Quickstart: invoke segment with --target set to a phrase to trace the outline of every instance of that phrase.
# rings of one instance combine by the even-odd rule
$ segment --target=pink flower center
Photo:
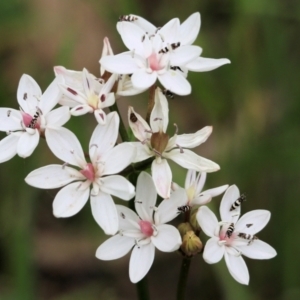
[[[228,231],[228,226],[222,226],[224,227],[220,230],[219,237],[220,241],[226,241],[226,245],[231,245],[231,244],[234,240],[237,234],[234,231],[230,234]]]
[[[22,112],[23,124],[24,122],[25,127],[30,128],[36,129],[40,129],[40,116],[41,112],[39,111],[37,111],[33,117],[29,114],[24,112]]]
[[[149,68],[153,70],[154,71],[158,71],[162,69],[163,68],[160,64],[160,62],[157,57],[156,53],[152,53],[148,59]]]
[[[140,228],[142,233],[146,236],[148,237],[152,236],[154,231],[152,225],[152,223],[148,221],[144,221],[143,220],[139,221]]]
[[[95,171],[93,165],[90,163],[88,163],[85,167],[85,168],[80,171],[81,173],[82,174],[89,180],[93,182],[95,179]]]

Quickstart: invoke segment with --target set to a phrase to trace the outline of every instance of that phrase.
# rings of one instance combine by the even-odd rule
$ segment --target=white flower
[[[46,135],[46,140],[48,143],[48,137],[54,132],[68,121],[70,117],[69,107],[62,107],[52,110],[58,102],[60,95],[60,91],[57,84],[57,79],[54,79],[43,95],[40,88],[36,82],[31,76],[24,74],[20,80],[17,93],[17,99],[20,107],[20,111],[10,108],[0,108],[0,131],[6,131],[8,136],[1,140],[0,145],[0,162],[4,162],[12,158],[17,154],[21,157],[25,158],[31,155],[38,144],[41,135]]]
[[[105,84],[103,79],[98,79],[84,68],[82,72],[79,72],[68,70],[63,67],[56,66],[54,69],[56,75],[60,81],[60,87],[65,97],[66,98],[61,99],[60,104],[72,107],[71,114],[75,116],[83,115],[87,113],[94,113],[96,119],[99,124],[105,124],[106,120],[106,115],[103,109],[112,105],[115,103],[114,93],[110,92],[115,82],[115,78],[112,74]]]
[[[145,91],[145,89],[138,89],[134,88],[132,84],[131,78],[132,77],[127,74],[113,74],[116,82],[117,82],[115,94],[117,98],[121,96],[128,96],[135,95],[141,93]],[[112,56],[114,55],[108,38],[106,36],[103,41],[103,45],[104,44],[101,58],[107,56]],[[105,69],[100,63],[100,72],[101,78],[105,73]]]
[[[229,187],[222,199],[220,207],[221,222],[218,221],[214,213],[207,206],[201,206],[197,214],[197,221],[205,234],[211,237],[207,242],[204,250],[203,257],[206,262],[211,264],[219,262],[224,255],[226,264],[230,273],[236,281],[242,284],[249,284],[249,275],[247,267],[241,255],[244,255],[250,258],[257,259],[269,259],[274,257],[277,253],[270,245],[260,240],[254,235],[263,229],[270,219],[270,212],[266,210],[255,210],[247,213],[239,219],[241,205],[237,206],[232,210],[232,206],[240,196],[238,188],[234,185]]]
[[[91,201],[92,214],[97,222],[107,234],[115,234],[118,229],[118,222],[117,211],[111,195],[116,196],[124,200],[130,200],[135,194],[133,185],[123,177],[119,175],[111,175],[118,173],[131,163],[136,153],[134,148],[128,143],[124,143],[114,146],[118,136],[119,116],[114,112],[107,115],[107,120],[106,125],[98,125],[95,129],[91,138],[89,146],[89,154],[91,163],[87,163],[81,146],[75,135],[70,131],[63,127],[57,135],[52,137],[49,144],[50,148],[57,157],[67,163],[63,165],[51,165],[40,168],[30,173],[25,179],[28,184],[38,188],[48,189],[64,187],[57,194],[53,203],[53,212],[56,217],[69,217],[74,215],[80,211],[90,197]],[[69,167],[68,164],[76,166],[79,170]],[[90,192],[90,185],[92,188]]]
[[[150,175],[142,171],[138,178],[136,191],[135,206],[137,214],[128,208],[120,205],[117,206],[119,219],[119,233],[102,244],[96,251],[96,257],[102,260],[111,260],[119,258],[127,254],[133,248],[131,255],[129,267],[129,274],[131,282],[135,283],[141,280],[148,272],[153,262],[155,253],[155,247],[161,251],[166,252],[171,252],[177,250],[181,244],[181,238],[177,229],[171,225],[163,224],[170,220],[169,212],[163,204],[164,200],[156,209],[155,206],[157,195]]]
[[[166,89],[179,95],[188,95],[191,91],[191,87],[189,83],[186,79],[187,71],[208,71],[231,62],[227,59],[216,60],[199,57],[202,51],[200,47],[191,45],[196,38],[200,28],[200,13],[195,13],[188,18],[182,25],[177,18],[171,20],[161,28],[157,28],[144,19],[137,16],[126,16],[118,23],[117,28],[125,45],[130,51],[119,54],[119,55],[103,57],[100,61],[101,65],[107,70],[113,73],[124,74],[132,74],[131,80],[134,87],[138,89],[146,89],[153,85],[157,78]]]
[[[205,191],[202,191],[206,178],[206,172],[201,172],[197,175],[195,170],[188,170],[185,182],[185,188],[181,188],[176,184],[174,184],[174,191],[171,192],[170,200],[173,204],[173,207],[174,213],[178,213],[183,212],[187,209],[192,208],[190,207],[204,205],[210,202],[212,198],[217,196],[225,192],[229,185],[225,185],[215,188],[209,189]]]
[[[187,148],[193,148],[203,143],[208,138],[212,131],[212,127],[207,126],[193,134],[187,134],[177,135],[177,131],[171,139],[166,133],[168,122],[168,103],[165,96],[158,87],[155,92],[155,104],[151,113],[150,120],[150,127],[140,115],[136,113],[132,107],[129,107],[129,124],[135,136],[140,142],[131,143],[137,148],[137,155],[135,162],[141,161],[151,157],[156,157],[152,164],[152,175],[158,194],[164,198],[169,198],[172,179],[172,172],[166,159],[171,159],[181,166],[185,168],[203,172],[213,172],[219,170],[219,166],[215,163],[196,154]]]

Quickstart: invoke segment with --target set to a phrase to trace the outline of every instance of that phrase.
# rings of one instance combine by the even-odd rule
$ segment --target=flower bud
[[[181,246],[181,249],[183,253],[187,256],[193,256],[202,251],[203,247],[203,245],[199,237],[192,231],[193,230],[186,232],[186,233],[183,237],[183,242]]]
[[[196,218],[196,217],[198,210],[199,206],[195,207],[193,207],[190,214],[190,220],[189,220],[191,225],[196,232],[198,231],[198,233],[201,229]]]
[[[179,224],[179,226],[177,227],[179,231],[182,238],[183,238],[185,234],[189,231],[192,231],[193,229],[189,223],[188,222],[184,223]]]

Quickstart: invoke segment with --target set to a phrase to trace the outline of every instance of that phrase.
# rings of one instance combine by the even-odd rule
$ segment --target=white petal
[[[123,177],[119,175],[111,175],[113,176],[109,176],[102,178],[101,179],[102,184],[101,186],[101,190],[106,193],[109,194],[119,197],[121,199],[125,200],[129,200],[134,197],[135,193],[135,188],[128,180]]]
[[[250,258],[255,259],[270,259],[276,256],[277,254],[276,250],[268,244],[260,240],[255,240],[249,245],[241,246],[237,247],[242,251],[242,254]]]
[[[205,142],[212,132],[212,126],[207,126],[203,128],[195,133],[191,134],[187,134],[177,135],[172,138],[175,138],[176,136],[176,144],[180,145],[180,147],[185,148],[194,148],[200,145]]]
[[[119,223],[117,210],[113,200],[111,196],[104,192],[99,192],[96,196],[91,194],[91,207],[92,213],[94,218],[98,224],[104,231],[106,234],[111,235],[115,234],[118,230]]]
[[[21,121],[22,123],[22,116],[20,112],[20,111],[14,109],[8,108],[0,108],[0,131],[4,131],[5,132],[10,131],[21,130],[22,128]]]
[[[225,250],[225,246],[220,246],[218,243],[219,239],[215,237],[211,237],[207,242],[204,249],[203,258],[207,263],[212,264],[219,262],[222,258],[224,254]]]
[[[136,155],[136,148],[130,143],[121,143],[108,152],[108,153],[100,160],[105,162],[104,171],[103,169],[102,175],[107,175],[114,174],[118,173],[124,169],[130,164],[132,163]]]
[[[130,55],[119,54],[119,55],[110,56],[106,56],[101,58],[100,63],[108,72],[120,74],[131,74],[139,70],[139,68],[134,58]]]
[[[141,17],[136,15],[130,14],[130,16],[132,16],[136,18],[137,19],[132,22],[137,25],[141,28],[146,32],[149,34],[154,34],[157,28],[151,23],[145,19]]]
[[[85,114],[93,112],[93,108],[86,104],[80,104],[78,105],[77,105],[70,110],[70,114],[74,116],[78,116],[85,115]]]
[[[148,173],[144,172],[141,172],[139,176],[138,176],[136,188],[135,207],[136,211],[142,220],[152,222],[153,218],[152,219],[153,211],[157,198],[157,195],[155,187],[153,181],[151,177]]]
[[[81,183],[77,182],[74,182],[61,189],[57,194],[53,202],[53,213],[55,217],[69,217],[74,215],[78,213],[83,207],[88,200],[90,192],[89,188],[82,190],[79,189]]]
[[[140,231],[140,227],[138,223],[139,223],[140,219],[136,213],[132,210],[122,205],[116,205],[117,210],[119,219],[119,229],[124,231],[129,230],[131,231],[135,230]]]
[[[89,152],[91,159],[94,155],[94,152],[97,151],[98,159],[105,154],[105,153],[113,148],[116,142],[118,135],[119,122],[119,118],[116,112],[110,112],[106,117],[106,124],[104,125],[97,125],[92,135],[89,145]]]
[[[215,197],[225,192],[225,191],[228,187],[228,185],[225,185],[215,188],[210,189],[205,191],[200,194],[204,195],[208,195],[208,194],[212,196],[210,197]]]
[[[227,59],[223,59],[225,58],[219,59],[215,59],[200,57],[199,57],[185,65],[186,68],[190,71],[201,72],[210,71],[215,69],[225,64],[229,64],[231,62]]]
[[[240,193],[238,187],[235,185],[231,185],[227,190],[224,195],[220,204],[220,212],[221,220],[225,222],[231,222],[236,223],[236,222],[239,217],[241,208],[240,206],[235,209],[231,211],[230,210],[231,207],[236,200],[240,197]]]
[[[163,27],[158,30],[158,34],[164,42],[169,43],[179,42],[178,41],[178,35],[179,31],[180,23],[178,18],[174,18],[164,25]]]
[[[241,232],[249,234],[255,234],[262,230],[270,220],[271,214],[269,211],[265,210],[253,210],[243,215],[238,221],[235,226],[235,230]],[[253,224],[250,226],[246,226],[250,224]]]
[[[201,54],[202,50],[199,46],[195,46],[187,45],[185,46],[181,46],[176,49],[171,53],[170,58],[170,62],[171,66],[184,66],[190,62],[195,60]]]
[[[83,168],[85,167],[86,163],[83,151],[81,146],[77,138],[74,133],[63,127],[61,127],[56,129],[52,129],[48,128],[45,132],[46,140],[49,147],[53,154],[57,157],[63,161],[76,166]]]
[[[218,227],[218,221],[215,215],[208,207],[204,206],[203,206],[199,208],[199,209],[196,216],[198,223],[206,235],[210,237],[215,237],[215,232]]]
[[[124,256],[131,250],[135,243],[134,239],[119,235],[117,235],[112,237],[107,240],[101,245],[98,248],[96,252],[96,257],[99,259],[107,261],[108,260],[112,260],[120,258]]]
[[[156,88],[155,93],[155,103],[151,113],[150,120],[150,122],[151,128],[153,132],[157,132],[161,131],[166,132],[169,121],[169,113],[168,102],[165,96],[162,92],[160,88]]]
[[[225,253],[225,261],[229,271],[233,278],[237,281],[242,284],[248,285],[249,283],[249,273],[246,265],[245,262],[241,256],[237,256],[231,255],[226,252]]]
[[[129,273],[130,279],[132,283],[135,283],[141,280],[148,272],[152,265],[154,258],[155,252],[155,248],[153,244],[149,242],[149,244],[138,247],[139,246],[135,246],[132,252],[130,260],[129,269]]]
[[[142,142],[131,142],[131,143],[136,149],[136,156],[133,162],[139,162],[147,159],[153,156],[153,154],[150,150],[148,146],[145,144],[140,143]]]
[[[58,108],[53,110],[46,115],[46,121],[47,127],[55,128],[63,126],[70,118],[71,117],[70,112],[68,107],[64,106]]]
[[[9,135],[1,140],[0,143],[0,163],[4,162],[9,160],[17,154],[17,148],[18,142],[20,138],[20,135],[12,134]]]
[[[157,226],[158,233],[156,236],[152,236],[151,239],[152,243],[156,246],[155,247],[161,251],[166,252],[171,252],[179,249],[180,246],[182,242],[179,232],[174,226],[166,224],[162,224]]]
[[[185,189],[184,189],[180,187],[174,191],[172,191],[169,199],[166,199],[161,202],[157,209],[155,213],[155,221],[156,225],[165,223],[169,222],[178,216],[179,213],[178,208],[179,207],[187,204],[187,197]]]
[[[194,184],[196,180],[196,171],[191,169],[190,168],[187,172],[185,183],[185,189],[187,189],[191,186],[194,185]],[[205,178],[202,178],[205,180],[202,180],[203,184],[201,189],[199,188],[200,192],[201,191],[205,182],[205,181],[206,177],[206,173],[202,171],[201,176],[204,176]]]
[[[98,109],[94,111],[94,114],[96,119],[98,123],[98,124],[103,125],[107,124],[106,123],[107,118],[105,113],[102,109]]]
[[[21,107],[24,111],[28,113],[32,110],[36,110],[36,108],[38,105],[38,98],[39,100],[42,94],[40,87],[32,77],[26,74],[23,74],[19,82],[17,93],[17,96],[18,102]]]
[[[196,12],[191,15],[181,24],[180,29],[180,37],[179,39],[182,45],[192,44],[196,39],[200,29],[201,19],[200,21],[200,16],[199,12]]]
[[[103,108],[109,107],[113,105],[115,102],[115,94],[113,93],[109,93],[109,91],[106,95],[105,100],[101,102],[101,105],[97,104]],[[103,93],[103,90],[100,92]],[[111,77],[112,79],[112,76]]]
[[[152,176],[157,192],[161,197],[165,199],[170,197],[170,193],[172,178],[172,173],[169,165],[166,159],[161,159],[159,162],[156,158],[152,163],[152,167],[151,168],[152,172]]]
[[[66,85],[64,85],[60,84],[59,87],[64,95],[69,98],[73,101],[76,102],[77,106],[79,104],[86,104],[86,97],[81,90],[72,88]],[[71,101],[71,105],[69,106],[75,106]]]
[[[143,142],[149,137],[149,133],[147,133],[147,131],[151,131],[151,129],[148,124],[139,114],[134,111],[133,107],[130,106],[128,110],[128,121],[131,128],[135,137],[140,141]]]
[[[139,89],[146,89],[151,87],[155,82],[157,78],[157,74],[156,72],[148,73],[145,69],[141,69],[139,70],[134,72],[132,76],[131,77],[132,83],[134,88]]]
[[[73,181],[78,180],[85,180],[85,177],[78,171],[72,168],[66,166],[58,165],[49,165],[37,169],[29,173],[25,179],[26,183],[37,188],[48,189],[59,188]]]
[[[18,142],[17,147],[17,152],[19,156],[25,158],[31,155],[37,146],[38,145],[40,136],[38,131],[36,129],[34,133],[35,134],[29,134],[26,132],[21,135]]]
[[[169,70],[163,74],[158,74],[158,78],[162,85],[168,90],[178,95],[187,95],[191,93],[191,86],[189,82],[179,73],[173,70]]]
[[[164,156],[174,161],[178,164],[184,168],[189,169],[193,169],[197,171],[204,172],[214,172],[219,170],[220,169],[219,165],[213,162],[212,161],[202,157],[187,149],[184,149],[182,153],[180,149],[175,149],[169,152],[164,152]]]
[[[44,115],[48,114],[58,102],[61,96],[61,91],[58,84],[60,79],[57,76],[48,87],[41,97],[40,99],[39,106]]]

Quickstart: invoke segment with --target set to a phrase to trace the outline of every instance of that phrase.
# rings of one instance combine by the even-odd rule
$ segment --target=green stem
[[[146,275],[144,278],[137,283],[136,284],[137,291],[138,297],[139,300],[150,300],[148,286],[147,279]]]
[[[145,170],[149,168],[151,164],[154,159],[153,157],[152,157],[148,159],[131,165],[126,168],[121,172],[119,174],[125,177],[133,172],[140,172]]]
[[[184,300],[185,293],[187,281],[189,269],[191,261],[191,258],[188,258],[184,257],[182,261],[180,273],[177,289],[177,300]]]
[[[116,101],[112,106],[108,107],[110,108],[110,111],[115,111],[119,115],[120,123],[119,128],[119,132],[123,142],[129,142],[130,140],[125,126],[120,113]]]

